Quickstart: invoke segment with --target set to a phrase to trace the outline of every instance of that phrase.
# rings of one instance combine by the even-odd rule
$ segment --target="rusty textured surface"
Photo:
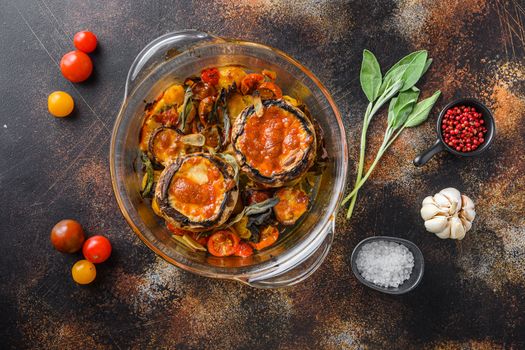
[[[199,349],[209,348],[334,349],[348,348],[489,349],[525,347],[525,54],[525,4],[522,0],[370,1],[215,1],[172,2],[7,0],[0,1],[0,78],[1,187],[0,222],[0,340],[2,348],[103,348],[158,348]],[[195,28],[272,45],[286,51],[312,69],[329,88],[344,115],[352,162],[356,160],[358,132],[366,103],[357,79],[362,48],[372,49],[385,67],[413,49],[427,48],[435,62],[421,87],[428,93],[439,88],[444,92],[435,110],[453,98],[471,96],[486,102],[495,114],[498,132],[494,146],[483,157],[465,160],[442,153],[423,168],[412,167],[411,159],[433,141],[436,112],[425,125],[408,131],[396,142],[361,194],[353,221],[347,224],[340,213],[334,246],[325,263],[311,278],[293,288],[271,291],[256,290],[233,282],[210,280],[175,269],[151,253],[128,228],[113,199],[108,166],[109,134],[122,97],[125,74],[133,58],[146,43],[165,32],[185,28]],[[379,234],[407,237],[421,247],[427,263],[423,282],[415,291],[403,296],[382,295],[359,284],[349,268],[350,253],[360,239]],[[72,283],[68,269],[79,256],[64,256],[51,249],[47,234],[55,222],[65,217],[79,218],[90,234],[105,233],[114,243],[114,255],[100,267],[96,282],[83,288]],[[421,199],[448,186],[458,187],[476,201],[478,214],[473,229],[462,242],[443,241],[425,232],[418,214]],[[62,54],[72,49],[71,36],[85,27],[95,31],[102,45],[94,56],[95,74],[87,83],[71,85],[60,76],[57,64]],[[56,89],[70,91],[77,102],[74,117],[62,120],[51,118],[46,111],[47,94]],[[371,148],[379,144],[385,118],[378,118],[371,127]]]

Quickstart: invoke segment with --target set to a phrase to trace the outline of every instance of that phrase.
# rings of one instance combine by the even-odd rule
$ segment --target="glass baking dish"
[[[125,96],[113,129],[110,150],[110,166],[113,189],[119,206],[125,218],[133,230],[149,248],[167,261],[183,269],[203,276],[235,280],[255,287],[270,288],[292,285],[305,279],[317,269],[327,255],[333,240],[335,217],[345,184],[347,165],[347,149],[344,129],[339,111],[327,90],[309,70],[295,60],[279,50],[257,43],[220,38],[207,33],[191,30],[167,33],[149,43],[137,56],[129,71],[125,87]],[[320,181],[318,192],[309,211],[300,224],[271,247],[246,258],[230,257],[221,258],[210,256],[205,253],[189,251],[172,239],[162,220],[154,214],[149,204],[142,199],[140,193],[141,177],[137,159],[139,154],[138,139],[146,101],[151,101],[170,84],[200,72],[203,68],[224,65],[239,65],[258,72],[264,68],[276,71],[279,84],[285,93],[302,99],[323,130],[329,159],[327,167]]]

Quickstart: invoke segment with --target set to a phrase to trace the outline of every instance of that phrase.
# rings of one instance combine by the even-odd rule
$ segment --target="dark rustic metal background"
[[[522,0],[318,1],[307,3],[296,1],[237,0],[177,2],[165,1],[102,1],[0,0],[0,160],[0,230],[0,336],[1,348],[192,348],[300,349],[379,348],[525,348],[525,58],[525,4]],[[435,61],[421,86],[426,95],[439,88],[444,93],[427,124],[407,131],[390,150],[360,196],[353,220],[347,224],[340,213],[334,247],[322,267],[308,280],[292,288],[270,291],[254,289],[232,282],[204,279],[172,267],[149,251],[129,229],[113,200],[108,162],[110,132],[122,98],[125,75],[135,55],[149,41],[166,32],[186,28],[196,28],[224,36],[261,42],[280,48],[307,65],[328,87],[344,115],[351,156],[349,180],[353,178],[362,115],[366,106],[357,78],[363,48],[374,51],[384,68],[412,50],[426,48]],[[426,259],[426,274],[419,288],[404,296],[384,295],[361,286],[350,271],[350,253],[358,241],[370,235],[391,235],[407,238],[419,245]],[[497,138],[491,150],[477,159],[459,159],[443,153],[421,169],[410,164],[415,155],[433,142],[435,117],[439,108],[455,97],[478,97],[493,109],[497,123]],[[80,219],[89,234],[105,234],[113,241],[114,253],[108,262],[99,266],[96,283],[82,287],[72,281],[69,268],[81,255],[62,255],[51,248],[48,236],[52,225],[63,217]],[[448,186],[458,187],[476,201],[478,216],[463,242],[444,241],[425,231],[419,213],[421,199]],[[72,37],[76,31],[88,28],[96,32],[101,46],[93,56],[95,73],[87,83],[71,85],[61,76],[57,65],[62,55],[73,48]],[[74,117],[56,120],[47,113],[47,94],[58,89],[70,92],[77,103]],[[372,123],[370,148],[379,146],[385,119],[383,115]]]

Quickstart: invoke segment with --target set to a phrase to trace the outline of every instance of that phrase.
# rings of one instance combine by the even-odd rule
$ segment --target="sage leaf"
[[[380,108],[394,96],[398,93],[403,84],[402,80],[398,80],[391,86],[385,91],[382,93],[374,105],[370,112],[370,115],[375,115]],[[367,128],[372,118],[370,117],[371,118],[365,119],[365,127]]]
[[[391,70],[389,74],[384,76],[383,82],[380,88],[379,93],[380,95],[384,94],[387,90],[393,86],[396,82],[401,81],[402,83],[400,88],[402,88],[404,84],[404,81],[402,81],[402,77],[407,67],[407,65],[401,65],[394,68],[396,69]]]
[[[388,124],[391,128],[396,129],[403,125],[414,107],[417,101],[419,94],[419,89],[413,88],[407,91],[399,93],[399,94],[396,98],[392,99],[391,103],[389,107],[388,120]]]
[[[419,50],[421,51],[416,51],[409,54],[404,57],[396,63],[389,69],[385,75],[385,79],[392,74],[394,70],[395,70],[400,66],[407,65],[411,62],[412,62],[415,57],[416,56],[422,52],[426,52],[426,50]]]
[[[408,65],[403,75],[402,79],[404,80],[404,84],[400,91],[405,91],[413,87],[419,80],[423,74],[424,69],[426,65],[428,55],[427,51],[422,51],[415,55],[412,61]]]
[[[427,60],[425,64],[425,67],[424,67],[422,75],[424,75],[428,70],[433,61],[433,60],[434,59],[431,58],[427,59]]]
[[[423,62],[423,68],[426,63],[426,59],[428,55],[427,50],[419,50],[411,53],[404,57],[392,66],[386,73],[384,77],[382,86],[381,86],[379,94],[381,94],[396,81],[400,79],[403,79],[405,83],[401,89],[402,91],[407,90],[417,83],[417,82],[424,73],[422,69],[419,73],[419,77],[412,83],[413,79],[412,74],[417,66],[421,64],[421,59]],[[411,85],[407,84],[406,83],[408,79],[408,75],[412,76],[410,80]],[[409,69],[411,74],[405,74]],[[417,73],[418,70],[414,71]]]
[[[414,127],[419,125],[427,119],[430,112],[435,103],[440,96],[441,92],[438,90],[431,96],[417,103],[411,113],[408,117],[404,126],[407,127]]]
[[[148,197],[150,194],[153,186],[154,178],[154,172],[153,167],[151,161],[148,156],[144,153],[142,151],[141,156],[141,160],[145,169],[145,182],[143,179],[143,185],[141,189],[141,193],[140,193],[143,198]]]
[[[246,208],[245,215],[250,216],[250,215],[254,215],[262,213],[269,209],[274,207],[279,201],[279,197],[272,197],[262,202],[256,203],[247,207]]]
[[[370,102],[374,102],[379,95],[379,90],[381,86],[382,82],[382,76],[380,67],[378,62],[376,58],[373,53],[365,49],[363,52],[363,57],[361,66],[360,77],[360,81],[362,89],[367,98]]]
[[[193,95],[192,90],[190,86],[188,86],[185,92],[184,98],[181,115],[179,116],[178,125],[178,129],[182,132],[184,132],[186,125],[187,118],[193,107],[193,103],[192,98]]]
[[[397,101],[397,97],[391,98],[388,110],[388,116],[387,123],[388,121],[388,126],[392,126],[395,116],[395,114],[394,109]]]
[[[238,222],[245,216],[253,216],[261,214],[270,212],[273,207],[279,202],[279,197],[274,197],[266,200],[262,202],[256,203],[246,207],[226,224],[225,227],[229,227],[234,224]]]

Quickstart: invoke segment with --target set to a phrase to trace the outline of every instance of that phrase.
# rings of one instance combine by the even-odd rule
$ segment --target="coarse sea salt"
[[[397,287],[410,277],[414,266],[414,257],[411,251],[405,246],[398,243],[387,241],[372,241],[374,242],[365,243],[358,252],[356,263],[357,268],[362,277],[376,285],[384,287]]]

